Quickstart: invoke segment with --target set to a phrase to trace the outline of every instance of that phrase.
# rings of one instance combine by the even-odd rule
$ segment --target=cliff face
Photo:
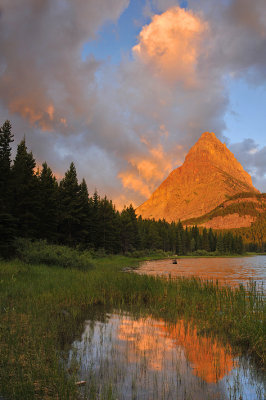
[[[144,218],[166,219],[168,222],[198,217],[209,212],[231,196],[241,192],[251,192],[260,193],[254,187],[250,176],[227,148],[225,144],[221,143],[216,137],[214,133],[205,132],[191,149],[187,155],[183,165],[171,172],[164,182],[158,187],[149,199],[136,209],[136,213]]]

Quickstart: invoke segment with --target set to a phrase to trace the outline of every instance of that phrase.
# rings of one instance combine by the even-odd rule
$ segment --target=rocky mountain
[[[230,150],[216,137],[214,133],[205,132],[191,149],[188,153],[182,166],[173,170],[170,174],[155,191],[150,198],[137,208],[136,213],[144,218],[164,219],[169,222],[173,221],[193,219],[200,217],[209,213],[230,198],[240,193],[259,194],[259,192],[253,185],[250,175],[246,172]],[[250,219],[249,224],[254,221]],[[235,220],[234,223],[239,224]]]

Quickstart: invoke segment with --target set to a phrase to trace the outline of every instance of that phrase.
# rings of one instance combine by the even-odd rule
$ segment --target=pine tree
[[[184,233],[183,226],[180,220],[179,221],[176,228],[176,251],[178,255],[183,255],[184,253]]]
[[[192,229],[192,237],[194,238],[195,242],[195,251],[201,248],[201,243],[199,230],[197,226],[193,226]]]
[[[65,174],[65,176],[60,183],[59,188],[59,197],[60,201],[59,216],[59,230],[61,241],[71,246],[78,244],[79,235],[82,228],[81,225],[82,211],[80,201],[80,188],[78,183],[76,169],[73,161],[70,165],[69,170]]]
[[[223,254],[225,251],[223,236],[220,234],[219,233],[217,240],[216,250],[220,253]]]
[[[121,214],[121,241],[122,251],[125,252],[131,251],[138,248],[140,243],[140,239],[138,229],[137,217],[136,216],[135,211],[132,205],[128,207],[124,208],[124,209]]]
[[[208,229],[204,228],[202,234],[202,249],[206,251],[210,251],[209,237],[208,236],[207,230]]]
[[[10,122],[7,120],[0,129],[0,201],[6,209],[9,198],[8,194],[9,190],[10,183],[11,169],[11,144],[13,141],[13,135],[11,131],[12,128]]]
[[[187,227],[186,228],[184,232],[184,254],[188,254],[186,253],[191,252],[191,236],[189,231]]]
[[[162,244],[160,236],[158,231],[157,224],[155,221],[151,221],[150,225],[149,226],[147,237],[147,247],[150,249],[157,249],[162,248]]]
[[[38,185],[38,181],[34,171],[36,163],[33,157],[32,152],[28,152],[24,138],[17,148],[17,152],[11,172],[12,172],[12,200],[13,214],[17,221],[17,232],[18,236],[27,237],[34,237],[38,236],[39,226],[39,218]]]
[[[235,252],[239,254],[243,254],[244,250],[244,246],[243,241],[241,236],[240,235],[235,237]]]
[[[210,251],[214,252],[216,248],[216,238],[214,234],[213,235],[213,231],[212,228],[210,228],[208,234],[208,239],[209,243]]]
[[[99,247],[103,248],[110,253],[114,253],[119,251],[120,239],[120,220],[119,215],[116,211],[114,205],[113,207],[112,201],[109,201],[106,196],[100,200],[99,207],[99,213],[100,217],[99,224],[99,234],[100,240]]]
[[[86,247],[88,246],[89,238],[89,225],[91,213],[90,211],[89,196],[88,191],[87,184],[84,178],[83,179],[79,187],[79,192],[80,214],[80,227],[78,235],[78,240],[82,247]]]
[[[9,121],[6,121],[0,129],[0,256],[6,257],[12,254],[13,249],[13,245],[15,234],[15,220],[12,214],[11,201],[10,183],[11,179],[11,144],[13,141],[13,136],[11,130],[11,125]]]
[[[192,237],[191,242],[191,252],[194,252],[196,248],[196,243],[194,237]]]
[[[58,232],[57,233],[58,223],[58,199],[59,201],[58,185],[56,179],[53,175],[52,171],[45,162],[42,166],[42,170],[38,178],[39,184],[39,237],[44,238],[50,241],[56,241]]]
[[[98,193],[96,189],[92,197],[93,198],[89,198],[89,209],[90,214],[88,230],[88,236],[89,246],[96,249],[100,247],[100,243],[101,241],[99,228],[100,214],[99,210],[100,204],[100,197]]]

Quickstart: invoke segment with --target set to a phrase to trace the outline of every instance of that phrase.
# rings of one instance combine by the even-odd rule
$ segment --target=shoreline
[[[178,280],[167,280],[152,276],[122,273],[123,268],[136,267],[140,262],[153,260],[130,258],[123,256],[113,256],[95,260],[95,268],[87,271],[37,264],[26,264],[18,260],[0,261],[0,303],[1,329],[0,356],[5,368],[1,370],[0,395],[9,398],[33,398],[32,392],[38,398],[44,398],[47,390],[55,398],[77,398],[76,374],[67,375],[64,367],[60,361],[60,355],[64,350],[67,354],[76,337],[81,335],[88,312],[94,312],[94,306],[101,306],[128,311],[136,309],[142,312],[170,322],[184,318],[194,321],[203,333],[214,335],[251,356],[260,368],[265,361],[265,345],[262,327],[264,316],[262,295],[255,289],[247,292],[242,288],[219,287],[210,282],[199,279],[186,277]]]

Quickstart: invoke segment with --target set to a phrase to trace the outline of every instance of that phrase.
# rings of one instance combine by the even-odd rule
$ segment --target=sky
[[[190,0],[186,1],[170,0],[18,0],[0,0],[0,125],[7,119],[11,121],[15,137],[14,154],[18,143],[25,137],[28,149],[33,152],[39,167],[45,160],[59,179],[63,177],[71,162],[75,163],[79,179],[85,178],[91,195],[96,189],[101,196],[108,195],[119,209],[130,203],[137,206],[144,202],[173,169],[182,164],[188,151],[205,130],[214,132],[228,147],[252,177],[253,183],[261,192],[266,190],[266,0]]]

